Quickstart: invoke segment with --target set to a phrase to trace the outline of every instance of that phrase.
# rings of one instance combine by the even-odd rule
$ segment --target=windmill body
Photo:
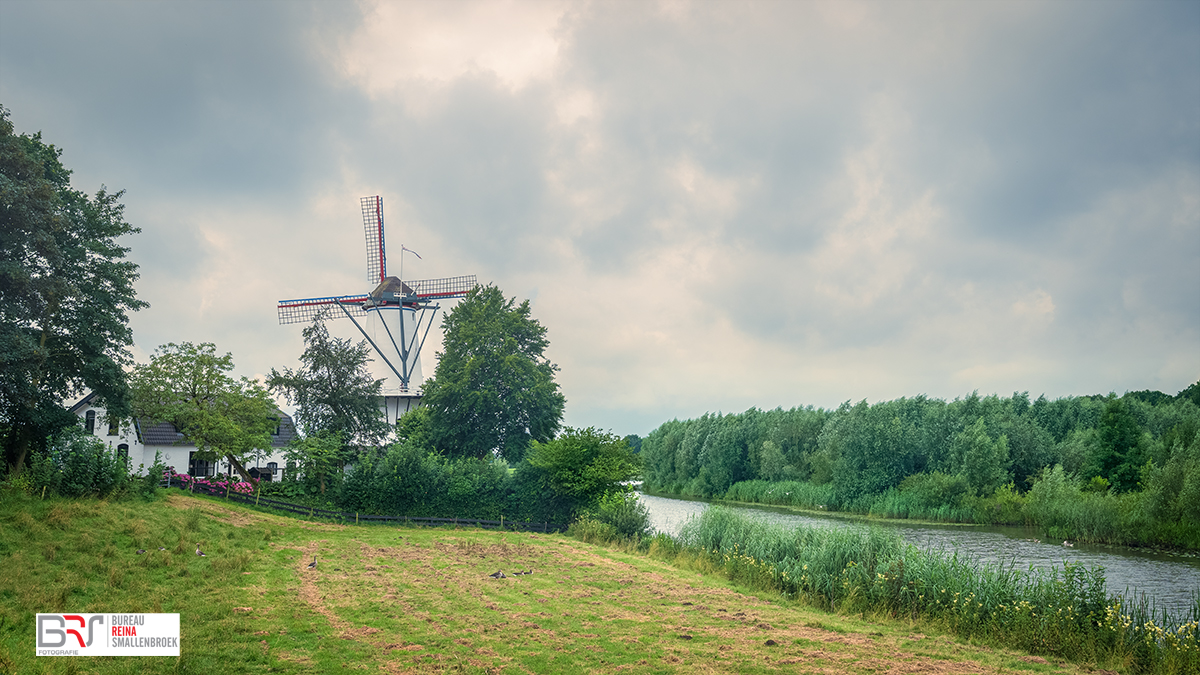
[[[437,312],[439,300],[463,297],[478,284],[474,275],[404,282],[399,277],[387,276],[382,197],[361,198],[367,249],[367,280],[375,289],[365,294],[320,297],[279,301],[278,316],[281,324],[309,322],[318,316],[327,319],[349,318],[367,340],[388,371],[383,386],[384,399],[383,406],[389,423],[419,402],[422,377],[419,355]]]

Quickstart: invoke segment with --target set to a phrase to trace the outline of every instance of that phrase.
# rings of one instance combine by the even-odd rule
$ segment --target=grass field
[[[990,645],[965,643],[927,626],[825,613],[737,587],[720,575],[705,575],[640,554],[586,544],[564,536],[506,532],[337,525],[301,521],[173,491],[151,503],[49,500],[6,494],[0,506],[0,673],[325,673],[332,672],[691,673],[985,673],[1019,671],[1066,673],[1124,670],[1119,664],[1064,664]],[[150,658],[58,658],[33,656],[35,612],[180,612],[183,656]],[[532,573],[499,580],[487,576],[499,569]],[[193,554],[197,542],[208,553],[203,559]],[[316,556],[316,570],[305,567]]]

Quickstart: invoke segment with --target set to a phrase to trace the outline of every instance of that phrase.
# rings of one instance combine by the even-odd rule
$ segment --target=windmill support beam
[[[347,309],[339,304],[339,306],[345,314],[354,324],[380,357],[387,365],[402,381],[406,383],[402,375],[387,358],[384,353],[372,339],[371,337]]]
[[[404,347],[404,325],[403,306],[398,310],[400,313],[399,318],[401,337],[401,344],[397,346],[395,338],[387,324],[386,320],[382,314],[377,315],[394,348],[400,356],[402,373],[396,373],[400,379],[403,390],[407,390],[410,377],[408,370],[409,351]],[[377,312],[381,310],[375,308]],[[395,372],[394,366],[392,371]]]
[[[435,304],[422,307],[422,315],[427,309],[432,310],[430,314],[428,322],[426,324],[424,334],[421,336],[420,341],[416,348],[418,355],[422,350],[435,316],[441,306]],[[416,329],[414,332],[414,339],[420,330],[420,320],[418,317]]]

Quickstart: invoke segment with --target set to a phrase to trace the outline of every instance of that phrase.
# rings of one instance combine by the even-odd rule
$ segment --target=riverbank
[[[927,525],[945,527],[979,528],[988,524],[947,522],[914,518],[890,518],[876,515],[855,513],[824,509],[771,503],[722,499],[707,499],[662,492],[647,491],[643,489],[642,494],[665,498],[701,502],[709,504],[755,508],[766,508],[813,517],[837,519],[863,523],[871,523],[905,525]]]
[[[1142,493],[1087,492],[1056,469],[1047,472],[1029,493],[1020,494],[1005,485],[987,497],[973,497],[955,505],[929,506],[909,492],[893,488],[876,495],[868,495],[842,507],[826,507],[833,502],[831,487],[796,481],[772,482],[757,480],[736,483],[720,497],[706,498],[651,489],[645,493],[667,498],[697,500],[715,503],[784,509],[800,514],[893,524],[935,525],[943,527],[1000,526],[1029,528],[1048,541],[1067,541],[1159,551],[1200,554],[1200,528],[1193,523],[1159,521],[1146,515],[1154,509],[1144,503],[1149,498]]]
[[[338,672],[364,668],[398,672],[593,672],[597,671],[774,673],[803,669],[845,674],[901,668],[906,672],[965,673],[1010,669],[1073,674],[1101,669],[1127,671],[1121,659],[1100,659],[1081,665],[1015,650],[982,636],[968,642],[953,637],[935,624],[860,612],[852,616],[818,610],[726,577],[723,570],[679,566],[637,551],[588,544],[565,536],[489,531],[339,525],[295,520],[208,498],[176,494],[147,503],[4,498],[0,524],[0,669],[6,672],[66,672],[78,665],[70,660],[33,657],[33,612],[180,612],[182,656],[177,659],[89,659],[87,670],[100,673],[213,672]],[[533,573],[491,578],[498,569]],[[198,540],[208,555],[193,554]]]
[[[1190,586],[1183,603],[1173,610],[1140,593],[1108,593],[1105,568],[1062,560],[1060,565],[1034,568],[998,559],[988,563],[961,551],[906,545],[894,529],[856,527],[846,528],[797,523],[795,515],[773,523],[758,513],[715,506],[691,515],[676,536],[656,535],[649,549],[668,548],[679,561],[697,560],[738,580],[820,607],[846,612],[871,612],[920,619],[950,628],[966,639],[983,635],[1001,643],[1081,661],[1117,654],[1143,671],[1200,672],[1200,583]],[[649,498],[658,504],[670,500]]]

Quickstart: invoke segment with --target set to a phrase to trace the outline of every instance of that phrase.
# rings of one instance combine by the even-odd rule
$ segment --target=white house
[[[105,442],[117,453],[128,458],[133,471],[144,475],[153,464],[156,452],[165,466],[174,468],[177,473],[185,473],[198,477],[231,472],[231,468],[224,458],[214,461],[207,461],[193,457],[198,450],[170,423],[152,424],[144,420],[134,420],[130,423],[108,418],[104,408],[95,404],[95,393],[90,393],[69,409],[82,420],[85,430]],[[271,447],[257,452],[243,464],[248,472],[265,480],[279,480],[286,465],[283,449],[296,435],[293,419],[281,411],[277,411],[279,423],[272,435]]]

